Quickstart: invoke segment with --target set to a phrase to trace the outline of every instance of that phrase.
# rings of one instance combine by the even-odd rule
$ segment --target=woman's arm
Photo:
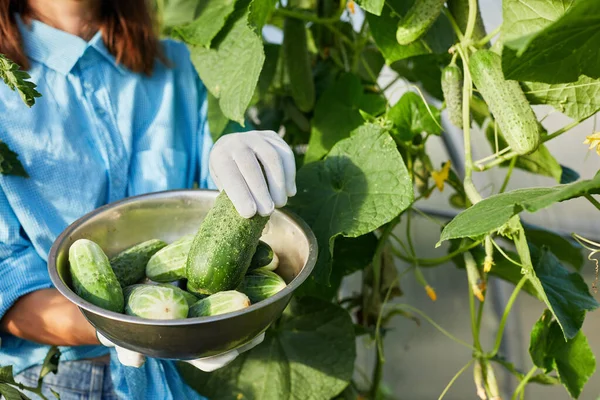
[[[95,330],[75,305],[65,298],[55,289],[41,289],[23,296],[9,309],[0,321],[0,329],[8,333],[27,340],[50,345],[69,346],[99,344],[96,335]]]

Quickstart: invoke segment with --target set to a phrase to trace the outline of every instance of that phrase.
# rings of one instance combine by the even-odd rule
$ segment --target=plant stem
[[[475,43],[475,46],[478,47],[484,46],[486,44],[491,41],[491,39],[499,33],[502,27],[502,25],[497,26],[492,32],[488,34],[483,38]]]
[[[578,120],[577,120],[570,123],[559,129],[551,134],[542,137],[542,142],[546,142],[551,140],[559,136],[577,126],[581,123],[587,118],[583,118]]]
[[[382,88],[382,92],[384,92],[386,91],[392,86],[399,80],[403,79],[403,77],[399,75],[398,75],[390,82],[385,86]]]
[[[503,193],[506,189],[508,185],[510,179],[515,166],[516,165],[517,157],[515,157],[511,159],[506,176],[500,189],[499,193]]]
[[[378,351],[376,353],[376,362],[373,374],[370,391],[370,399],[376,399],[382,379],[383,375],[383,364]]]
[[[438,400],[442,400],[445,395],[449,390],[455,381],[459,378],[462,373],[468,369],[475,360],[476,359],[472,359],[455,374],[439,397]]]
[[[471,41],[473,33],[475,26],[478,9],[478,4],[477,0],[469,0],[469,11],[466,29],[465,30],[465,35],[464,40],[467,44]]]
[[[471,321],[471,327],[474,345],[477,351],[481,351],[481,347],[479,339],[479,331],[476,320],[475,304],[474,297],[475,297],[473,289],[473,279],[472,275],[469,271],[473,269],[477,269],[476,263],[473,257],[469,252],[465,252],[463,255],[467,272],[469,287],[469,305]]]
[[[451,14],[447,8],[443,8],[443,11],[446,16],[450,22],[451,25],[453,29],[459,40],[459,41],[463,41],[464,36],[452,14]]]
[[[507,319],[513,305],[517,298],[520,291],[524,285],[528,280],[528,276],[523,276],[514,289],[506,305],[499,325],[495,343],[494,348],[489,356],[490,358],[495,356],[498,352],[500,348],[504,331],[505,326],[507,322]]]
[[[411,311],[419,315],[437,329],[441,333],[447,337],[455,342],[464,346],[472,350],[473,351],[477,351],[477,349],[463,340],[459,339],[443,328],[439,325],[432,319],[422,311],[414,307],[403,303],[398,304],[394,304],[392,308],[405,309]]]
[[[501,156],[499,156],[491,162],[487,164],[483,165],[478,165],[476,166],[479,172],[480,171],[484,171],[492,168],[505,162],[506,161],[512,160],[514,158],[518,157],[518,155],[514,150],[513,152],[512,150]]]
[[[392,252],[399,258],[406,262],[413,264],[417,264],[421,267],[432,267],[437,266],[445,262],[449,261],[453,258],[471,249],[476,247],[481,244],[481,241],[477,241],[465,246],[460,248],[450,253],[445,256],[434,258],[420,258],[414,259],[401,253],[396,247],[392,246]],[[391,236],[398,241],[400,239],[393,235]]]
[[[531,379],[537,370],[538,369],[535,365],[525,376],[521,381],[515,390],[515,391],[512,397],[512,400],[516,400],[518,396],[521,392],[525,390],[525,387],[530,379]]]
[[[597,201],[593,196],[589,194],[585,194],[584,197],[593,205],[599,210],[600,210],[600,202]]]

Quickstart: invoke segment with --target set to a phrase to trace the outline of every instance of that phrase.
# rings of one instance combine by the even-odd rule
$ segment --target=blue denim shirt
[[[102,205],[129,196],[156,191],[192,187],[195,181],[201,187],[214,187],[208,175],[208,153],[212,144],[208,131],[206,91],[190,62],[188,50],[182,43],[163,40],[164,52],[173,65],[169,68],[157,61],[152,76],[133,73],[118,63],[105,47],[99,32],[89,42],[36,21],[27,26],[19,20],[24,46],[31,63],[30,73],[42,96],[30,110],[16,94],[0,84],[0,139],[18,154],[30,178],[0,176],[0,319],[21,295],[52,286],[46,264],[48,253],[55,238],[74,220]],[[168,398],[201,398],[182,383],[173,364],[167,361],[151,359],[138,371],[112,362],[111,373],[118,394],[126,399]],[[15,374],[42,362],[49,347],[1,333],[0,365],[14,365]],[[108,349],[101,346],[62,347],[62,360],[75,360],[107,354]]]

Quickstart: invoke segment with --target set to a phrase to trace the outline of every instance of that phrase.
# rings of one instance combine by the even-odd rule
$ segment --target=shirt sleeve
[[[53,287],[47,269],[47,264],[38,254],[22,229],[20,224],[6,197],[4,192],[0,187],[0,278],[0,319],[21,296],[38,290]]]

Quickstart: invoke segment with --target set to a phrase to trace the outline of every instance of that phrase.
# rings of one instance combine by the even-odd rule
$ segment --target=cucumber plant
[[[595,88],[600,87],[600,50],[588,39],[596,33],[587,16],[600,15],[600,3],[595,0],[562,3],[556,0],[503,0],[502,27],[486,33],[477,0],[286,0],[238,0],[225,7],[217,1],[192,0],[184,2],[158,1],[163,33],[187,42],[199,74],[210,92],[209,125],[231,133],[233,124],[251,121],[255,128],[279,131],[295,151],[298,166],[297,181],[298,193],[287,205],[310,225],[318,239],[320,252],[313,274],[295,294],[289,307],[268,332],[263,343],[220,370],[207,374],[183,364],[180,370],[191,386],[210,399],[246,398],[251,399],[395,399],[383,380],[386,348],[383,343],[394,317],[433,322],[416,304],[399,304],[400,287],[416,283],[433,302],[438,296],[422,271],[453,262],[464,274],[472,326],[472,343],[464,343],[471,358],[439,395],[443,398],[459,375],[473,367],[473,394],[483,398],[523,398],[528,384],[563,385],[570,397],[578,398],[595,370],[595,357],[581,328],[586,315],[599,306],[579,270],[589,267],[579,247],[557,233],[532,228],[521,221],[531,213],[580,196],[600,210],[600,173],[587,181],[560,164],[545,145],[600,111]],[[416,254],[410,233],[413,216],[435,191],[443,191],[458,214],[443,229],[439,241],[449,243],[447,256],[426,259]],[[524,373],[501,353],[505,324],[520,291],[537,298],[546,310],[537,321],[531,321],[530,356],[533,367]],[[515,286],[490,347],[481,335],[488,280],[494,277]],[[442,114],[464,135],[464,165],[435,161],[426,150],[429,139],[443,134]],[[557,179],[557,186],[504,192],[516,169]],[[546,103],[574,120],[557,130],[548,133],[530,106]],[[377,80],[385,64],[398,74],[393,83],[402,80],[416,88],[391,104],[388,88]],[[474,184],[474,175],[493,168],[505,168],[505,182],[490,195]],[[355,369],[357,337],[370,339],[375,364],[371,370]],[[470,145],[474,130],[482,130],[490,139],[490,156],[474,161]],[[360,275],[360,291],[342,299],[340,289],[346,276]],[[505,394],[495,378],[501,369],[519,382]],[[402,258],[409,266],[400,273],[393,262]],[[598,149],[598,134],[589,136],[587,143]],[[448,109],[443,113],[434,105],[442,103]],[[407,234],[399,230],[400,221],[407,227]]]

